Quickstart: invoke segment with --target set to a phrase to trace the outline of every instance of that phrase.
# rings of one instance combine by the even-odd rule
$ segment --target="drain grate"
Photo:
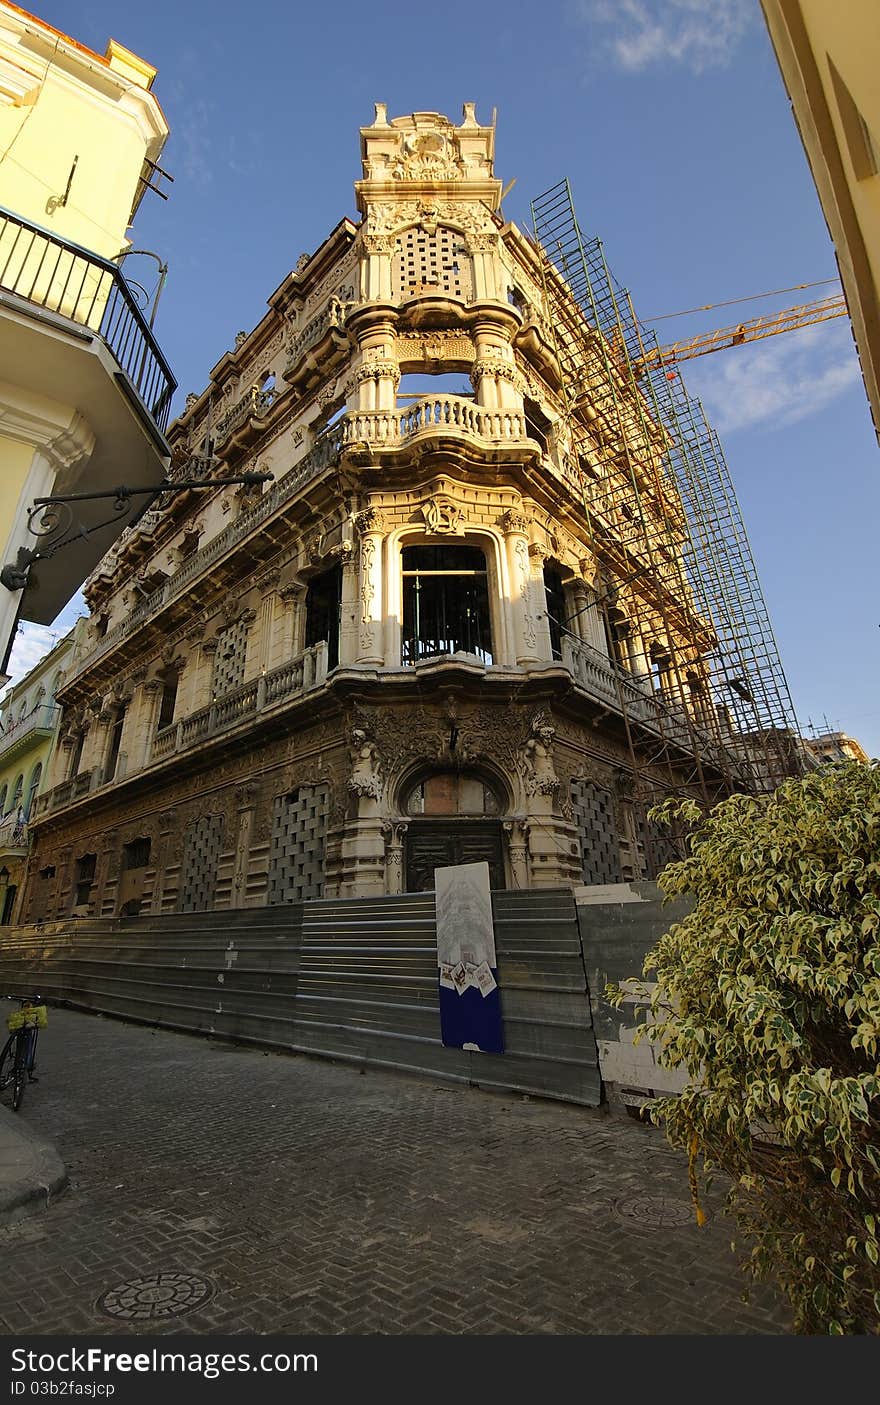
[[[161,1272],[130,1280],[109,1290],[98,1299],[97,1308],[107,1315],[118,1319],[143,1321],[182,1315],[201,1306],[213,1297],[214,1289],[209,1281],[198,1276],[176,1272]]]
[[[614,1208],[617,1216],[627,1222],[638,1224],[646,1228],[658,1229],[686,1224],[694,1221],[694,1212],[691,1205],[663,1196],[637,1196],[616,1203]]]

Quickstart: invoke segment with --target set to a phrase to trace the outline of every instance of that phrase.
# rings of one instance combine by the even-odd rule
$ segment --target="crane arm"
[[[820,301],[789,308],[782,312],[758,318],[709,333],[704,333],[689,339],[657,347],[649,350],[635,361],[636,369],[640,371],[652,366],[669,364],[707,354],[716,350],[762,339],[784,332],[849,314],[844,295],[837,295]]]

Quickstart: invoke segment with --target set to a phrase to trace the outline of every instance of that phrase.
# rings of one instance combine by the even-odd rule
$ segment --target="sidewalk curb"
[[[15,1114],[0,1107],[0,1227],[5,1227],[21,1218],[47,1208],[51,1200],[65,1189],[68,1183],[67,1171],[54,1144],[38,1134]]]

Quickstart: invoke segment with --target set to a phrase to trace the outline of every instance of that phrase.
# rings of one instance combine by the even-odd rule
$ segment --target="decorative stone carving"
[[[402,134],[400,149],[396,159],[392,162],[390,173],[393,179],[410,181],[459,179],[462,174],[453,144],[445,133],[435,130],[406,132]]]
[[[345,540],[331,548],[327,554],[329,559],[341,566],[343,570],[351,566],[355,558],[356,550],[354,543],[349,540]]]
[[[556,774],[553,759],[553,743],[556,729],[549,725],[543,715],[538,713],[533,720],[531,734],[521,748],[521,764],[526,792],[531,795],[556,795],[560,787],[560,782]]]
[[[524,513],[509,509],[501,516],[500,525],[504,534],[516,533],[527,535],[528,533],[530,520]]]
[[[382,781],[379,773],[380,767],[378,748],[362,729],[354,728],[351,733],[352,745],[350,752],[352,767],[347,783],[349,791],[359,797],[369,797],[379,801],[382,795]]]
[[[360,536],[370,533],[383,533],[386,525],[383,514],[374,506],[369,506],[354,517],[354,526]]]
[[[424,518],[427,531],[434,534],[462,534],[465,522],[464,513],[452,499],[444,495],[436,495],[421,505],[420,509]]]
[[[514,364],[499,357],[482,357],[474,362],[470,374],[471,381],[475,388],[481,379],[485,376],[507,380],[522,392],[525,388],[525,383],[517,368]]]
[[[305,553],[307,561],[312,565],[316,565],[320,564],[323,558],[324,535],[323,531],[316,531],[305,541]]]
[[[364,362],[354,373],[353,381],[357,384],[372,380],[389,379],[397,385],[400,380],[400,371],[396,362],[387,358],[383,358]]]
[[[191,392],[187,394],[185,401],[185,410],[187,411],[191,410],[198,401],[200,397],[197,393]]]
[[[528,554],[537,567],[542,566],[548,560],[552,558],[553,553],[548,545],[537,542],[531,542],[528,548]]]
[[[241,330],[235,334],[234,345],[236,351],[240,349],[247,339],[248,334],[245,330]]]
[[[311,255],[303,251],[298,257],[296,262],[294,271],[297,273],[301,273],[310,261]]]

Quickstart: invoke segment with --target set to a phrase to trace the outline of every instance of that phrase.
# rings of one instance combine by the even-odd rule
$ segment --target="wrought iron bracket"
[[[266,472],[250,472],[222,478],[168,481],[149,488],[130,488],[124,485],[102,492],[68,494],[35,498],[28,512],[28,531],[40,541],[38,548],[19,547],[15,562],[5,564],[0,571],[0,584],[11,592],[26,589],[31,565],[36,561],[50,558],[58,550],[101,529],[123,515],[132,511],[135,499],[145,497],[154,500],[165,494],[175,495],[187,491],[202,491],[234,484],[254,485],[274,480],[274,474]],[[112,500],[114,514],[103,522],[87,526],[77,519],[73,503]]]

